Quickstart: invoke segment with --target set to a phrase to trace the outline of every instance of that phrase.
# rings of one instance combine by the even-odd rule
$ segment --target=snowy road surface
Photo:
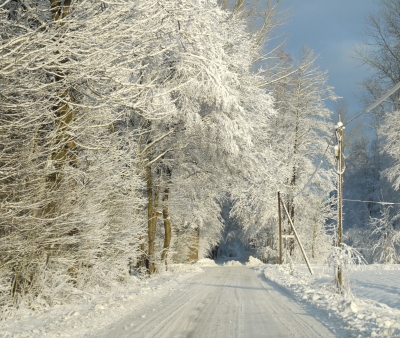
[[[149,304],[147,308],[137,310],[109,326],[106,330],[102,328],[100,332],[92,332],[92,337],[175,337],[230,337],[322,337],[326,338],[335,336],[323,325],[319,322],[291,298],[286,295],[265,280],[256,275],[255,271],[244,266],[207,268],[205,273],[199,274],[190,279],[178,290],[174,290],[168,295]]]

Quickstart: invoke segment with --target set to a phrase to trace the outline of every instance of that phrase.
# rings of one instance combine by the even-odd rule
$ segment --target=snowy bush
[[[347,296],[351,296],[351,289],[349,276],[354,267],[357,266],[367,264],[364,258],[358,251],[351,247],[343,243],[342,242],[342,247],[332,247],[331,252],[328,258],[328,263],[330,267],[332,267],[335,274],[334,279],[335,287],[338,292],[342,294]]]

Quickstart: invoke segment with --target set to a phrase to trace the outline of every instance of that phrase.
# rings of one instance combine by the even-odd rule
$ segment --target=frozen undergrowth
[[[377,293],[381,294],[387,292],[384,287],[380,288],[379,280],[385,275],[385,271],[390,273],[391,269],[385,267],[381,270],[376,266],[362,268],[359,274],[355,271],[356,278],[351,278],[353,294],[343,296],[335,292],[332,270],[327,267],[321,266],[314,268],[315,273],[312,277],[305,267],[296,268],[291,270],[288,266],[269,265],[257,269],[263,272],[266,278],[284,287],[296,296],[297,299],[310,303],[315,307],[327,313],[329,317],[334,316],[342,319],[355,337],[400,337],[400,309],[391,307],[368,297],[359,297],[358,294],[362,291],[361,280],[366,279],[361,276],[363,271],[374,282],[372,286],[376,292],[375,297],[379,297]]]
[[[116,322],[135,309],[146,308],[151,300],[159,299],[171,291],[181,287],[186,280],[195,274],[203,271],[199,266],[188,264],[170,264],[167,272],[154,275],[150,278],[139,279],[132,276],[129,284],[116,286],[110,292],[103,294],[91,294],[85,302],[58,305],[41,311],[24,310],[19,311],[15,317],[0,321],[0,337],[82,337],[88,335],[95,329],[104,328]]]

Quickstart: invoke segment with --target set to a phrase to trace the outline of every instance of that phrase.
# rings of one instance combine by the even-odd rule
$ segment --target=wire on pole
[[[398,83],[384,94],[368,107],[367,106],[366,110],[347,121],[347,122],[343,124],[346,125],[359,117],[364,114],[369,112],[385,101],[388,97],[395,93],[396,91],[400,89],[400,82]]]
[[[400,203],[392,202],[385,202],[371,201],[357,200],[347,199],[343,199],[343,201],[356,202],[367,203],[371,203],[385,205],[400,205]]]

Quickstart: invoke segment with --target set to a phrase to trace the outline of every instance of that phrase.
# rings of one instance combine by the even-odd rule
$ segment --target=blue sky
[[[288,39],[285,49],[298,59],[298,53],[304,44],[321,57],[317,62],[321,70],[328,70],[329,80],[329,85],[333,86],[335,93],[345,99],[349,108],[349,115],[354,115],[363,108],[356,98],[356,94],[359,90],[357,83],[361,81],[368,71],[366,67],[361,66],[358,62],[350,58],[354,46],[361,43],[364,39],[362,33],[365,27],[365,20],[369,13],[378,11],[378,5],[376,0],[283,0],[280,5],[280,9],[289,8],[287,23],[275,32],[283,33]],[[334,103],[328,103],[329,108],[334,109]]]

